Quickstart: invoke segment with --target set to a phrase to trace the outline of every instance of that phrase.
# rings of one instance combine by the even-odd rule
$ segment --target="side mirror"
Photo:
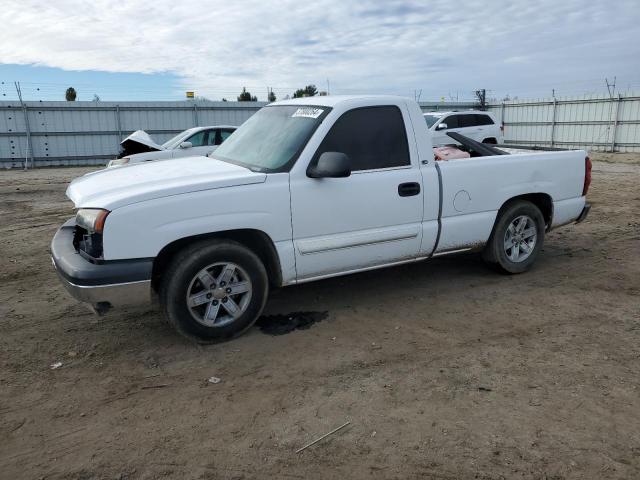
[[[447,124],[445,123],[440,123],[436,128],[436,130],[444,130],[448,128]]]
[[[191,148],[192,147],[192,143],[187,141],[180,143],[179,147],[183,149]]]
[[[314,165],[310,165],[307,170],[307,176],[311,178],[338,178],[349,177],[351,173],[351,162],[349,158],[346,154],[338,152],[325,152],[320,155],[316,164]]]

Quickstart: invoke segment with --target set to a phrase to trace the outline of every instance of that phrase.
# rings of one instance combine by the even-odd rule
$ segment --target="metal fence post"
[[[554,147],[555,135],[556,115],[557,101],[555,97],[553,97],[553,111],[552,115],[551,134],[551,147]]]
[[[119,154],[119,146],[122,139],[121,119],[120,114],[120,108],[118,103],[115,108],[116,120],[118,134],[117,145],[117,151]]]
[[[35,168],[35,161],[33,153],[33,146],[31,136],[30,126],[28,114],[28,108],[22,99],[21,90],[19,82],[14,82],[18,95],[21,106],[23,111],[25,126],[25,130],[27,141],[27,145],[28,155],[25,159],[25,169],[29,169],[28,168],[29,159],[31,164],[31,168]]]
[[[35,168],[35,160],[33,150],[33,146],[31,134],[30,127],[28,112],[28,108],[23,102],[23,112],[25,124],[26,134],[27,139],[28,157],[30,161],[31,167],[32,169]]]
[[[199,126],[198,113],[197,105],[198,104],[194,103],[194,119],[195,125],[193,126]]]
[[[621,101],[621,97],[622,97],[620,93],[618,93],[618,96],[615,111],[614,123],[612,133],[611,150],[612,154],[615,150],[615,143],[618,123],[619,109]]]

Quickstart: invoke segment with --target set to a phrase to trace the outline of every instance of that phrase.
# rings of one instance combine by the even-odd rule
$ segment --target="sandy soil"
[[[153,309],[118,311],[100,319],[66,295],[56,278],[48,256],[49,242],[57,227],[73,213],[63,194],[67,181],[89,169],[64,169],[0,172],[0,475],[4,479],[267,479],[271,478],[498,479],[625,479],[640,478],[640,190],[640,166],[632,163],[596,163],[590,199],[594,207],[587,222],[549,233],[542,258],[529,274],[505,277],[487,270],[477,255],[470,254],[283,289],[271,295],[267,312],[328,311],[326,320],[282,336],[267,335],[256,327],[239,340],[203,348],[181,339]],[[293,451],[349,420],[351,425],[298,455]],[[208,383],[210,376],[220,377],[220,384]]]
[[[640,153],[617,153],[595,152],[590,152],[589,155],[592,160],[600,162],[615,163],[622,163],[627,164],[640,165]]]

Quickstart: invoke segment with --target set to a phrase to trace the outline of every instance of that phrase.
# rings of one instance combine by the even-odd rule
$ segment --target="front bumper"
[[[576,223],[580,223],[586,219],[591,208],[591,205],[588,203],[586,203],[581,213],[578,218],[577,217]]]
[[[151,279],[153,260],[148,258],[141,259],[91,262],[76,251],[73,245],[73,240],[75,225],[75,219],[70,219],[56,233],[51,244],[51,254],[52,262],[60,280],[67,291],[76,299],[91,305],[96,313],[105,313],[109,308],[149,303],[151,300]]]

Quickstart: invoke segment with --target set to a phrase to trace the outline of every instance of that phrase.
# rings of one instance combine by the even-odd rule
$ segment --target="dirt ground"
[[[281,289],[271,295],[267,313],[327,312],[327,318],[306,329],[279,336],[268,335],[256,328],[235,341],[213,346],[197,346],[176,335],[153,308],[115,312],[99,319],[68,296],[58,282],[49,259],[49,242],[58,226],[72,214],[72,206],[63,193],[68,181],[89,169],[51,169],[0,172],[0,478],[5,479],[334,479],[512,479],[640,479],[640,161],[611,159],[595,164],[590,200],[594,207],[586,222],[549,233],[542,257],[530,273],[507,277],[489,271],[475,253]],[[294,450],[348,421],[350,425],[299,454]],[[207,382],[214,375],[221,383]]]

